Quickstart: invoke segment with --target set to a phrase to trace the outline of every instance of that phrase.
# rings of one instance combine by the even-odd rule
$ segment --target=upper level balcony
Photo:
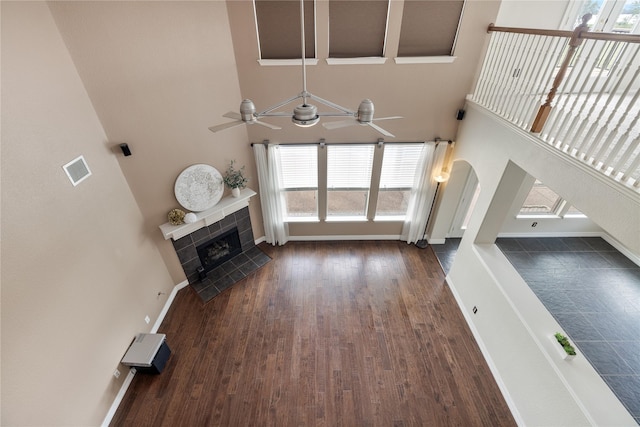
[[[545,30],[489,26],[491,37],[475,88],[468,100],[486,108],[517,126],[535,135],[564,155],[570,156],[636,193],[640,192],[640,106],[638,102],[640,79],[640,35],[596,32],[590,32],[586,23],[591,15],[584,15],[583,22],[573,31]]]

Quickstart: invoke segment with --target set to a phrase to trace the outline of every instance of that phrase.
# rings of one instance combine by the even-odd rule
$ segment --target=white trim
[[[302,66],[302,59],[259,59],[258,62],[261,66]],[[317,65],[318,61],[318,58],[305,58],[305,65]]]
[[[326,219],[325,217],[325,222],[329,223],[334,222],[368,222],[369,220],[364,216],[353,216],[331,215],[333,216],[327,215]]]
[[[289,236],[289,241],[323,241],[356,240],[401,240],[400,235],[312,235],[310,236]]]
[[[108,427],[112,420],[130,385],[136,373],[136,368],[131,368],[120,389],[117,394],[100,427]],[[154,333],[158,330],[177,294],[177,292],[184,288],[190,283],[186,280],[174,286],[151,330],[150,333]]]
[[[158,330],[177,294],[177,292],[189,285],[188,279],[184,281],[176,285],[175,285],[167,299],[164,306],[159,315],[153,327],[150,332],[155,334]]]
[[[498,233],[497,238],[521,238],[536,237],[540,238],[561,237],[604,237],[602,232],[598,231],[593,231],[589,232],[581,231],[570,232],[564,231],[550,231],[546,232],[504,232]]]
[[[101,427],[109,427],[112,420],[132,381],[134,377],[136,372],[136,368],[131,368],[124,381],[114,400],[101,425]]]
[[[319,223],[320,219],[317,217],[286,217],[283,222],[290,223]]]
[[[376,65],[385,64],[387,57],[359,57],[355,58],[326,58],[327,65]]]
[[[429,239],[427,236],[427,242],[432,245],[434,244],[438,245],[439,244],[444,244],[446,243],[446,239],[445,238],[437,239]]]
[[[469,312],[464,307],[462,299],[457,291],[453,281],[449,275],[445,277],[447,284],[453,295],[467,324],[471,331],[482,354],[504,398],[506,403],[510,410],[518,426],[524,426],[525,424],[524,420],[518,410],[516,405],[509,392],[483,340],[470,316]]]
[[[398,57],[394,58],[395,64],[433,64],[452,63],[458,58],[455,56],[427,56],[423,57]]]
[[[223,198],[213,207],[204,211],[198,212],[194,212],[196,216],[196,221],[191,223],[186,223],[178,225],[173,225],[168,222],[159,226],[164,236],[165,240],[173,239],[174,241],[178,239],[221,220],[227,216],[244,208],[249,206],[249,199],[257,194],[256,192],[248,188],[242,189],[239,197],[228,196]]]
[[[538,137],[537,134],[532,134],[517,126],[502,117],[497,115],[485,107],[470,99],[470,95],[467,96],[467,109],[473,109],[486,117],[490,118],[492,122],[507,128],[512,132],[517,134],[561,161],[571,168],[578,169],[611,188],[615,193],[628,198],[634,202],[638,201],[638,192],[631,187],[598,170],[588,165],[584,162],[556,148]]]
[[[640,256],[635,254],[630,251],[618,241],[609,235],[605,233],[601,233],[600,237],[611,245],[637,265],[640,266]]]

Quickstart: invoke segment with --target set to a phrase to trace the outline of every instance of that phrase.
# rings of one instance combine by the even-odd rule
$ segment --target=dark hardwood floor
[[[110,425],[116,426],[491,426],[516,425],[512,416],[445,281],[444,275],[431,249],[420,249],[402,242],[389,241],[345,242],[291,242],[280,248],[261,243],[260,247],[273,260],[205,305],[189,287],[179,292],[159,331],[166,334],[172,354],[164,371],[158,375],[136,375]]]

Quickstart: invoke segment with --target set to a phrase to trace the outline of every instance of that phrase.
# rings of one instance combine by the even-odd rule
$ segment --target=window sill
[[[327,65],[369,65],[384,64],[388,58],[383,57],[360,57],[356,58],[326,58]]]
[[[458,58],[454,56],[426,56],[424,57],[398,57],[394,58],[395,64],[431,64],[452,63]]]
[[[400,216],[394,216],[388,215],[390,216],[378,216],[374,218],[374,222],[403,222],[405,221],[405,217],[404,215]]]
[[[289,217],[284,220],[284,222],[289,223],[320,223],[319,218],[315,217]]]
[[[261,66],[298,66],[302,65],[302,59],[259,59],[258,62]],[[317,65],[319,59],[315,58],[306,58],[305,61],[305,65]]]
[[[362,216],[332,216],[327,218],[326,217],[325,222],[367,222],[368,220],[366,217]]]

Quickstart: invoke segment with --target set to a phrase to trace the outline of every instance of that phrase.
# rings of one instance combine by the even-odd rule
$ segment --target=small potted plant
[[[240,190],[245,188],[248,180],[244,175],[244,166],[238,169],[234,168],[235,160],[232,160],[229,165],[227,169],[223,178],[224,184],[231,189],[232,195],[234,197],[239,197],[240,193]]]
[[[562,334],[558,332],[553,335],[558,344],[562,347],[565,359],[570,360],[574,358],[576,354],[574,347],[570,343],[567,337]]]

